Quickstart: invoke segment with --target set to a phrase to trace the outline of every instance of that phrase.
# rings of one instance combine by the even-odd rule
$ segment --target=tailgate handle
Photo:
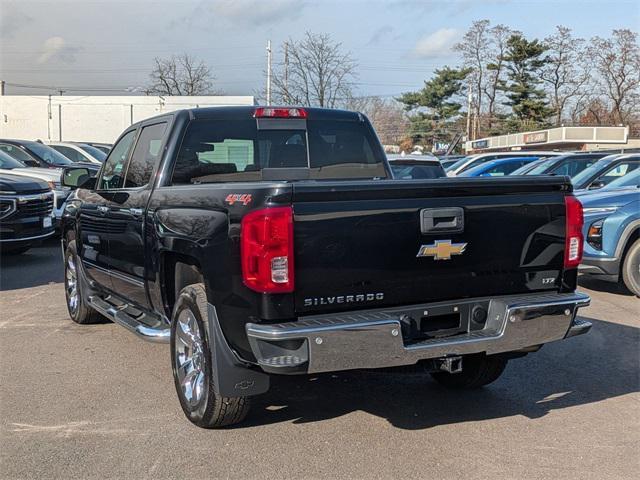
[[[459,207],[448,207],[446,208],[432,208],[420,210],[420,226],[422,234],[439,233],[459,233],[464,231],[464,210]]]

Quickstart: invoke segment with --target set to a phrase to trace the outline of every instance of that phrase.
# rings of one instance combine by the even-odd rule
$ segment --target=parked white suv
[[[58,225],[63,211],[64,203],[69,195],[71,190],[61,185],[60,178],[62,169],[52,168],[26,167],[24,164],[4,152],[0,150],[0,174],[5,173],[9,173],[13,175],[35,178],[47,182],[54,194],[54,199],[53,212],[55,219],[56,226]]]

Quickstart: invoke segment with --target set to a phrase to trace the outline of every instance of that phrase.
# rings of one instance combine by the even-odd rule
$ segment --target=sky
[[[355,94],[392,97],[404,92],[419,89],[435,68],[457,64],[459,60],[452,48],[474,20],[489,19],[492,25],[503,23],[531,37],[543,38],[552,33],[556,25],[570,26],[578,37],[608,36],[614,28],[640,29],[640,2],[636,0],[575,1],[571,0],[385,0],[176,0],[116,0],[30,1],[0,0],[0,79],[7,81],[6,94],[49,94],[61,89],[67,94],[119,94],[142,91],[147,84],[154,57],[164,57],[185,52],[201,59],[212,68],[216,90],[232,95],[253,95],[265,87],[266,41],[273,41],[274,63],[282,60],[282,41],[300,39],[306,31],[329,34],[358,62],[358,76],[355,87]],[[16,87],[27,84],[38,88]]]

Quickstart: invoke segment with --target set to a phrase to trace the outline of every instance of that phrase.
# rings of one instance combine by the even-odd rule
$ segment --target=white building
[[[162,113],[186,108],[239,105],[251,105],[255,103],[253,96],[169,96],[165,97],[153,96],[41,96],[12,95],[0,97],[0,138],[8,138],[30,140],[79,141],[113,143],[123,130],[133,123]]]
[[[560,127],[541,130],[488,137],[466,142],[465,147],[465,153],[481,153],[495,151],[524,150],[579,150],[584,151],[617,149],[638,148],[637,140],[629,139],[629,126],[585,126],[583,127]]]

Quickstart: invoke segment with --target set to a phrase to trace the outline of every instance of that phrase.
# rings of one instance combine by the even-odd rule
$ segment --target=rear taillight
[[[303,119],[307,118],[307,110],[300,108],[285,108],[263,107],[259,107],[255,109],[254,116],[256,118],[296,118]]]
[[[243,282],[248,288],[261,293],[288,293],[294,291],[293,238],[293,217],[292,206],[268,208],[254,211],[244,216],[241,225],[241,259]]]
[[[581,263],[583,252],[583,235],[582,231],[584,219],[583,216],[583,209],[582,205],[578,199],[572,195],[565,196],[566,218],[566,235],[564,259],[564,268],[575,268]]]

